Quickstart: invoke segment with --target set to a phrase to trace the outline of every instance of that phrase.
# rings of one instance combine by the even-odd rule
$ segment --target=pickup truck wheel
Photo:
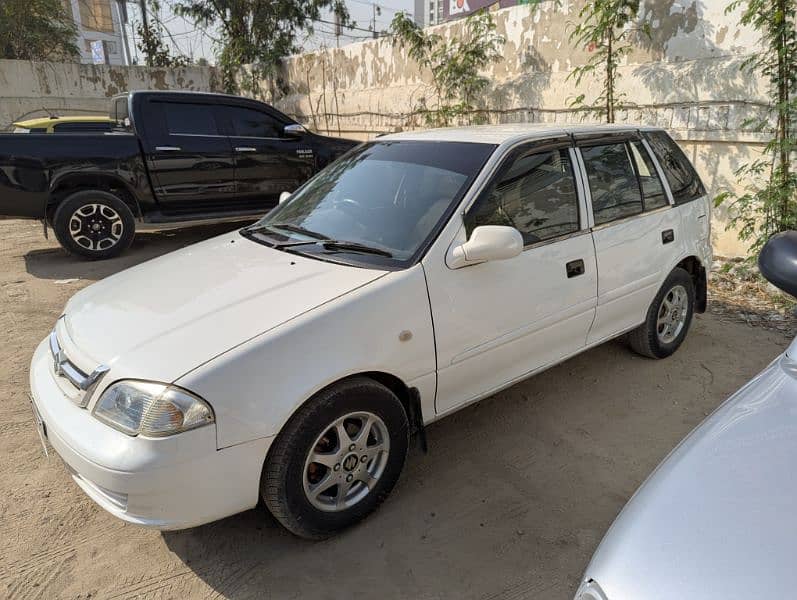
[[[361,520],[377,508],[389,494],[397,481],[404,464],[408,447],[408,421],[403,406],[395,394],[383,385],[364,377],[357,377],[337,384],[321,392],[297,411],[274,442],[261,477],[261,496],[274,517],[292,533],[307,539],[323,539]]]
[[[53,229],[60,244],[70,253],[93,260],[107,259],[118,255],[132,244],[135,231],[135,223],[133,215],[128,206],[115,194],[102,190],[84,190],[72,194],[63,200],[55,212],[53,220]]]
[[[644,356],[652,358],[665,358],[674,353],[685,339],[693,317],[695,302],[695,292],[693,280],[687,271],[679,267],[671,272],[657,294],[648,310],[645,322],[629,334],[629,342],[633,350]]]

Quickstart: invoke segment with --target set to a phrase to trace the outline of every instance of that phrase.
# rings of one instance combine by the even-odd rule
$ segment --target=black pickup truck
[[[315,135],[269,105],[239,97],[207,93],[137,91],[113,97],[109,114],[116,125],[111,133],[0,135],[0,217],[41,219],[51,226],[62,246],[76,255],[92,259],[103,259],[118,255],[131,244],[136,230],[163,230],[212,222],[255,219],[277,204],[282,191],[291,191],[359,142]]]

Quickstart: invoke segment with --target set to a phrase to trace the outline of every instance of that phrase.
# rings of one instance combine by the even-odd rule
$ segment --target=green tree
[[[342,25],[349,24],[348,12],[342,0],[172,0],[177,14],[190,18],[200,27],[216,26],[222,35],[218,42],[218,65],[222,70],[224,87],[231,93],[238,91],[236,77],[243,65],[251,65],[250,77],[241,83],[246,91],[255,92],[260,81],[274,74],[280,59],[298,51],[295,38],[303,31],[312,31],[313,23],[320,19],[323,9],[330,9]]]
[[[64,3],[60,0],[0,0],[0,58],[45,61],[74,59],[80,54],[76,44],[77,32],[71,13],[68,14]]]
[[[505,41],[503,37],[496,33],[496,25],[490,12],[482,10],[467,17],[462,23],[463,30],[461,35],[453,35],[448,39],[419,27],[409,16],[402,12],[396,14],[391,24],[391,32],[394,37],[393,44],[407,50],[409,56],[422,67],[430,70],[435,96],[432,108],[426,99],[421,99],[418,109],[424,112],[427,124],[437,126],[446,126],[457,118],[473,114],[477,108],[476,104],[489,84],[489,79],[480,73],[502,57],[500,51]]]
[[[617,68],[622,58],[632,51],[631,36],[641,31],[649,35],[649,24],[644,22],[635,27],[628,27],[638,19],[640,0],[594,0],[585,4],[578,15],[581,20],[570,33],[570,41],[586,49],[591,55],[586,63],[576,68],[568,75],[568,79],[573,78],[577,86],[581,85],[584,77],[602,72],[601,81],[602,85],[601,92],[590,107],[597,113],[605,118],[607,123],[614,123],[616,111],[625,95],[617,91],[617,83],[620,77]],[[572,100],[572,106],[585,106],[586,94],[580,94]]]
[[[753,241],[749,250],[756,252],[774,234],[781,231],[797,229],[797,179],[792,161],[797,145],[794,128],[797,121],[797,45],[796,10],[794,0],[735,0],[726,8],[726,13],[742,8],[740,24],[751,27],[761,35],[761,51],[744,62],[743,68],[763,76],[769,83],[770,108],[765,115],[748,119],[743,126],[771,136],[761,156],[737,169],[737,176],[745,191],[740,195],[727,192],[719,194],[715,199],[716,206],[727,202],[734,211],[728,227],[738,227],[740,239]]]
[[[164,28],[159,18],[160,10],[160,4],[158,0],[149,0],[149,5],[146,9],[154,19],[147,18],[147,15],[142,15],[142,21],[137,28],[138,39],[137,46],[145,58],[145,64],[150,67],[183,67],[188,65],[188,59],[183,56],[176,56],[172,54],[167,44],[163,43]]]

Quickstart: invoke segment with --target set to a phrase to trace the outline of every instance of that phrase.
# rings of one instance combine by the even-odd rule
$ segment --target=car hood
[[[330,263],[276,250],[249,240],[234,232],[177,251],[118,273],[82,290],[68,302],[59,334],[68,356],[75,354],[79,366],[88,372],[98,364],[108,364],[115,379],[123,376],[172,381],[206,361],[301,314],[379,278],[385,272]]]
[[[628,503],[607,534],[584,575],[597,581],[609,600],[668,600],[784,598],[793,596],[794,560],[797,548],[797,364],[784,354],[721,406],[673,451]]]

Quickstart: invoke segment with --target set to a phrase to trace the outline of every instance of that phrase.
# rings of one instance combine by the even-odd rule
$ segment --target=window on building
[[[78,0],[81,24],[82,29],[92,31],[106,32],[110,33],[114,32],[114,28],[111,5],[111,0]]]

